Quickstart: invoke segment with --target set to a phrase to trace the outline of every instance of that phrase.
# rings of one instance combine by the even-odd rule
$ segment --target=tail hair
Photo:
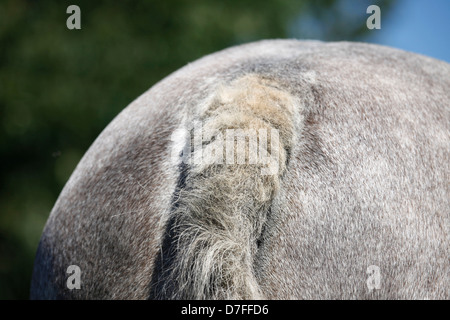
[[[255,258],[265,225],[270,218],[271,203],[280,186],[281,177],[285,171],[295,136],[294,117],[297,102],[293,96],[281,88],[275,81],[256,75],[245,75],[221,87],[204,103],[197,118],[202,124],[202,140],[199,145],[191,135],[190,160],[180,164],[180,184],[175,193],[169,226],[170,249],[162,259],[170,262],[162,262],[160,284],[153,297],[167,299],[259,299],[263,296],[254,267]],[[258,145],[256,162],[254,155],[256,151],[249,146],[256,139]],[[243,152],[243,140],[248,147]],[[267,141],[264,133],[274,132],[267,135]]]

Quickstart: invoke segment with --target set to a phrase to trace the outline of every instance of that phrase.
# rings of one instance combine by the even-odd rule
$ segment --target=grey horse
[[[171,74],[135,100],[112,121],[87,151],[62,191],[47,221],[36,255],[31,288],[31,299],[449,299],[449,219],[450,65],[442,61],[387,47],[362,43],[285,40],[267,40],[233,47],[204,57]]]

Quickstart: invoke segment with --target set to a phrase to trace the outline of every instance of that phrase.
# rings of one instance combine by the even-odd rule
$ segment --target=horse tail
[[[246,75],[220,87],[203,104],[196,118],[201,124],[201,142],[197,142],[198,128],[191,129],[184,145],[183,161],[180,166],[180,177],[178,187],[175,192],[164,252],[161,256],[160,272],[153,293],[153,298],[186,299],[262,299],[255,262],[259,244],[265,240],[264,227],[271,218],[271,206],[287,164],[295,138],[295,115],[298,103],[293,96],[281,88],[275,81],[255,75]]]

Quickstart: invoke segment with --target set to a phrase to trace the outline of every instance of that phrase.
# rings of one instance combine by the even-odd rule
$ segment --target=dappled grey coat
[[[54,206],[42,236],[36,257],[31,290],[31,298],[160,299],[194,298],[283,299],[449,298],[449,183],[450,65],[434,59],[386,47],[359,43],[326,43],[314,41],[270,40],[234,47],[205,57],[182,68],[154,86],[122,111],[95,141],[78,165]],[[254,150],[249,147],[242,155],[244,163],[235,162],[240,144],[224,142],[228,129],[240,130],[250,146],[249,132],[267,132],[267,161],[250,162]],[[80,271],[80,289],[68,287],[70,265],[78,266]],[[204,140],[196,144],[195,129],[201,123]],[[261,146],[265,139],[259,135],[256,140]],[[257,160],[264,151],[257,149]]]

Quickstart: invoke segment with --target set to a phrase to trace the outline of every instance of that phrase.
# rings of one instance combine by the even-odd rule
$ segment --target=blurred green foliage
[[[355,39],[365,32],[366,9],[369,3],[364,1],[359,3],[361,9],[351,17],[343,15],[342,1],[328,0],[307,3],[301,0],[229,1],[185,0],[159,1],[99,1],[1,0],[0,5],[0,152],[2,164],[0,171],[0,299],[27,299],[34,256],[44,224],[58,195],[83,154],[103,128],[129,103],[159,80],[187,63],[207,54],[235,44],[266,38],[305,37],[319,37],[325,40]],[[68,30],[66,26],[67,6],[75,4],[81,8],[81,30]],[[331,26],[321,31],[323,25]],[[381,1],[384,6],[390,1]]]

